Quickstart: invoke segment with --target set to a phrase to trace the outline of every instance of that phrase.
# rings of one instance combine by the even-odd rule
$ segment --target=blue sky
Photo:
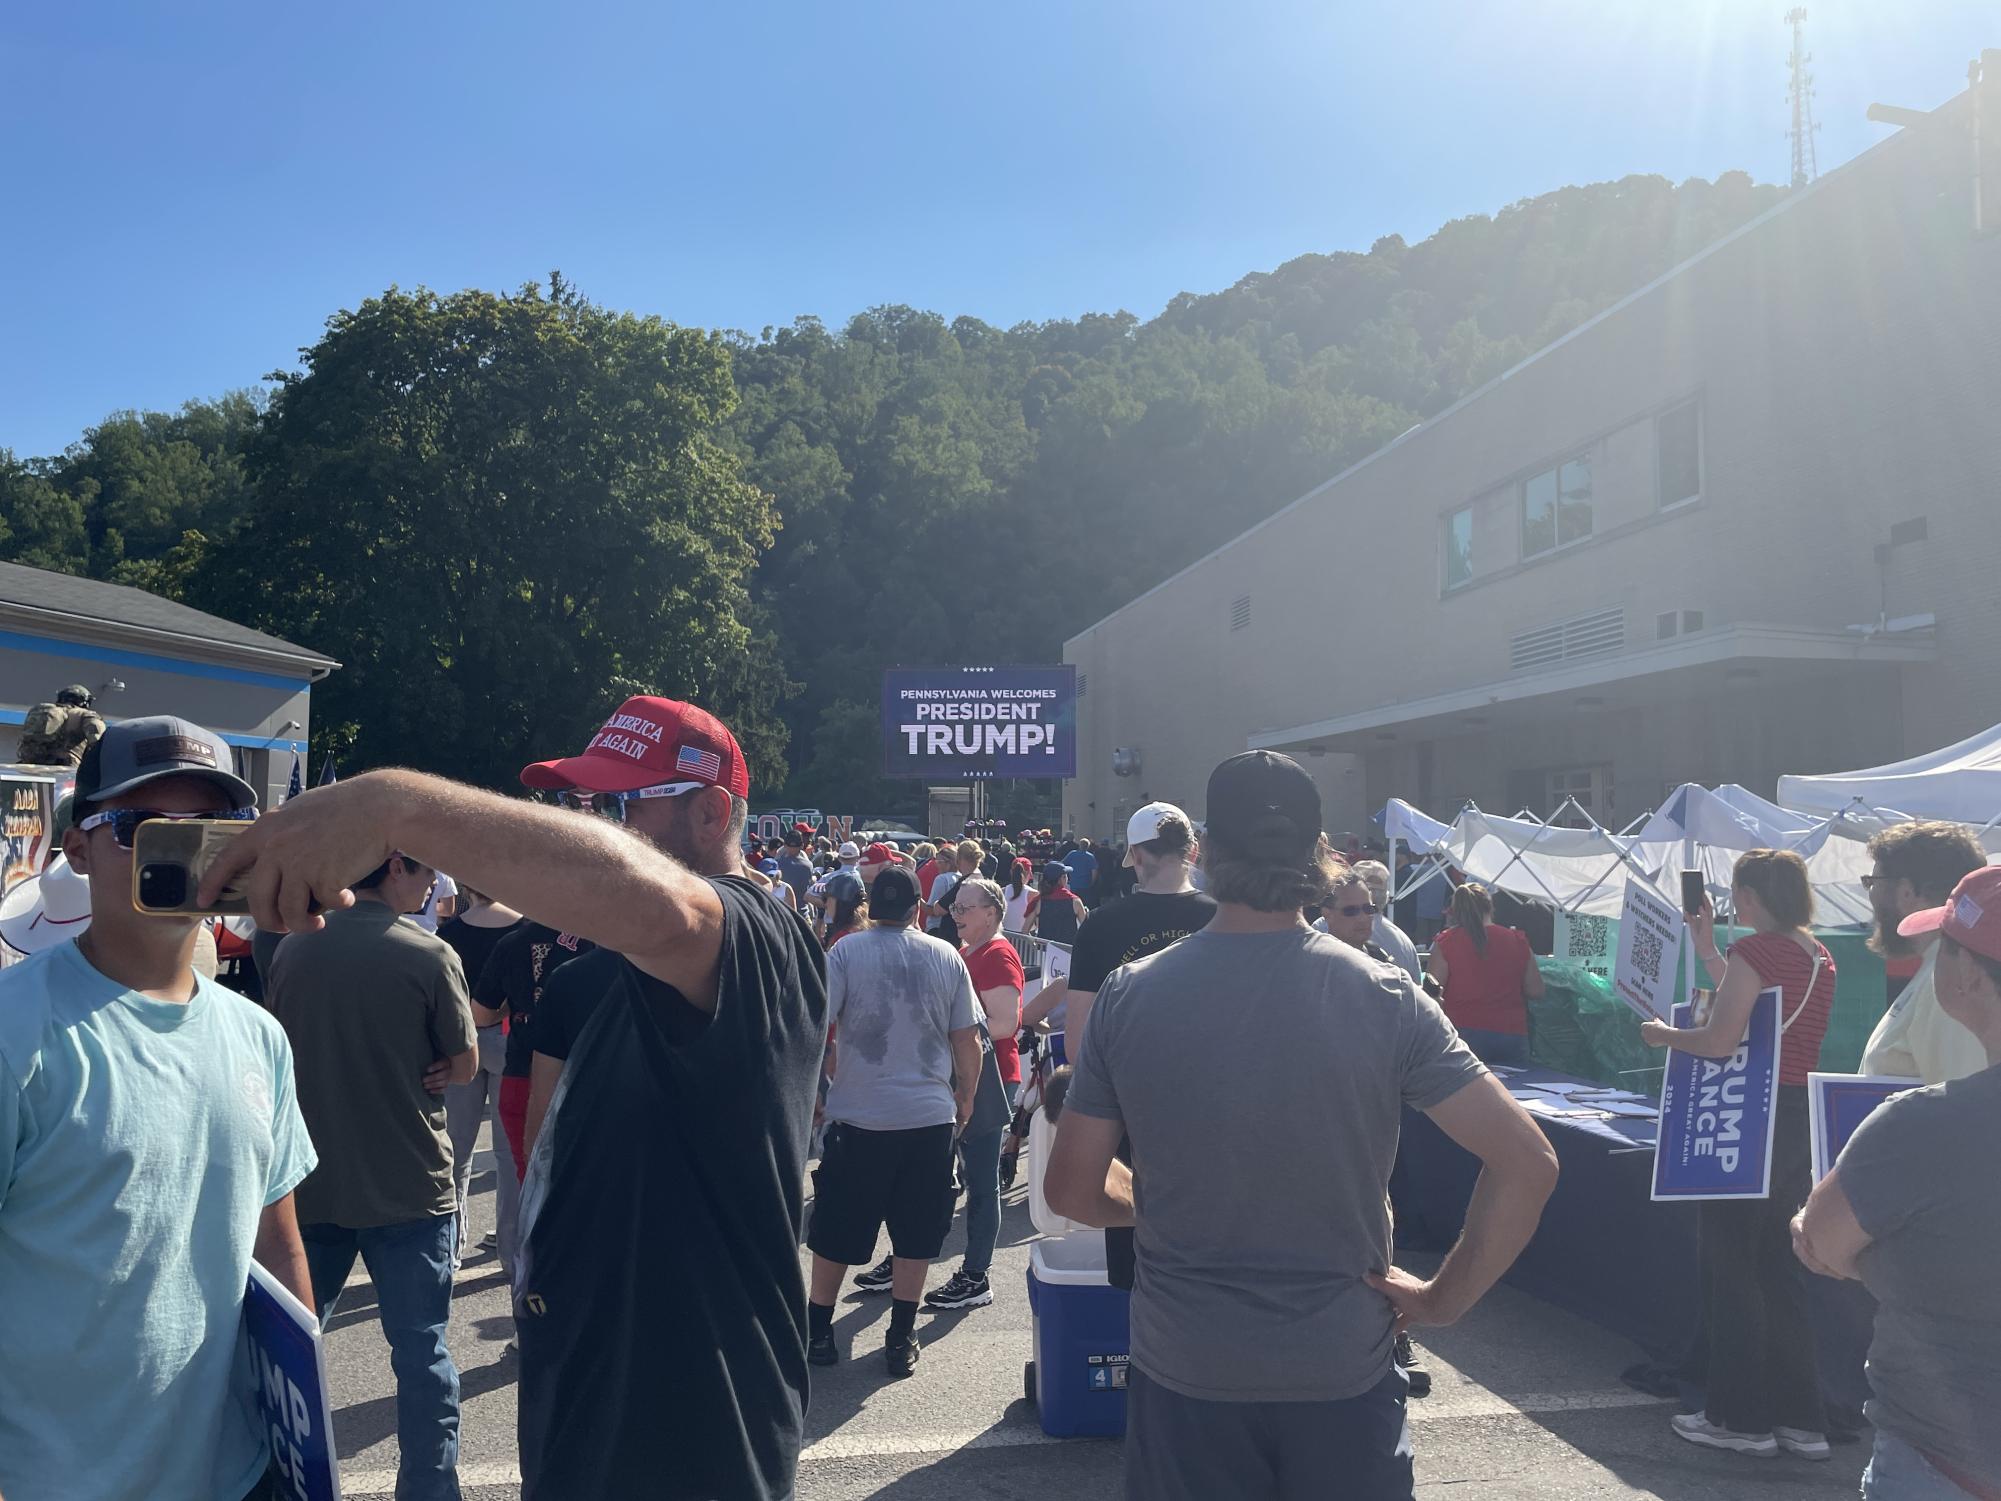
[[[330,314],[390,285],[510,288],[558,267],[595,300],[692,324],[757,329],[812,312],[835,324],[873,303],[902,302],[1002,324],[1123,308],[1150,317],[1177,291],[1210,291],[1305,252],[1363,248],[1388,231],[1418,240],[1445,221],[1561,186],[1648,171],[1678,179],[1741,167],[1776,181],[1786,173],[1782,0],[1167,0],[1049,3],[590,3],[530,6],[509,0],[159,5],[113,1],[0,9],[0,286],[0,448],[53,453],[115,408],[176,406],[290,368]],[[1988,0],[1816,0],[1810,7],[1824,170],[1885,135],[1862,117],[1871,99],[1928,107],[1958,91],[1980,46],[2001,46],[2001,15]]]

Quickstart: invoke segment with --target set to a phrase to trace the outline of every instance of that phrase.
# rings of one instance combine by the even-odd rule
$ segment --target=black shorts
[[[828,1126],[821,1161],[814,1175],[815,1197],[806,1243],[813,1254],[847,1266],[872,1264],[879,1231],[886,1222],[894,1256],[925,1261],[937,1258],[951,1225],[955,1203],[952,1161],[954,1126],[950,1124],[894,1131],[871,1131],[843,1123]]]

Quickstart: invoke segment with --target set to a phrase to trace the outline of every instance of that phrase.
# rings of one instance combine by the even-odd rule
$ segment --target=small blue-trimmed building
[[[341,665],[317,652],[141,590],[11,563],[0,563],[0,761],[12,761],[27,710],[72,683],[89,687],[106,722],[155,714],[177,714],[218,731],[235,749],[238,773],[260,790],[266,808],[283,799],[295,756],[306,752],[312,686]]]

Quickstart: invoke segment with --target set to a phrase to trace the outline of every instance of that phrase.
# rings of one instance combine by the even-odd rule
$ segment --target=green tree
[[[47,461],[19,461],[10,449],[0,448],[0,546],[8,560],[60,572],[85,573],[88,561],[88,539],[84,504],[79,499],[61,488],[49,474]]]
[[[165,413],[115,413],[55,459],[0,458],[0,556],[140,584],[310,643],[351,664],[316,695],[315,737],[361,760],[407,759],[505,782],[520,758],[574,740],[619,691],[640,686],[705,698],[736,723],[766,799],[916,812],[918,788],[881,782],[873,705],[885,665],[1055,660],[1070,635],[1420,422],[1780,200],[1784,191],[1731,172],[1711,182],[1640,176],[1557,191],[1450,222],[1414,245],[1390,234],[1363,253],[1308,254],[1209,294],[1183,294],[1146,322],[1123,310],[1006,328],[899,305],[872,308],[834,329],[811,317],[757,334],[710,335],[589,306],[560,284],[510,297],[393,292],[333,319],[301,373],[282,377],[270,411],[243,393]]]
[[[334,317],[298,372],[279,375],[270,411],[245,453],[255,501],[242,527],[210,551],[191,588],[208,606],[322,647],[345,664],[315,695],[318,715],[361,765],[408,763],[505,787],[526,759],[573,750],[622,695],[644,691],[703,701],[742,734],[754,780],[770,786],[783,776],[784,727],[773,712],[786,684],[768,639],[758,638],[746,583],[775,530],[773,507],[711,433],[735,402],[728,347],[717,336],[593,306],[556,278],[513,295],[392,290]]]

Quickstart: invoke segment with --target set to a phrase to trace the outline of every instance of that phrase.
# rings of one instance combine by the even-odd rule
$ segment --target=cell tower
[[[1817,155],[1813,139],[1819,128],[1813,117],[1813,77],[1807,66],[1813,58],[1805,49],[1803,28],[1808,14],[1804,7],[1796,7],[1786,13],[1784,20],[1791,27],[1792,41],[1789,62],[1789,100],[1791,115],[1789,135],[1791,146],[1791,186],[1797,190],[1817,178]]]

